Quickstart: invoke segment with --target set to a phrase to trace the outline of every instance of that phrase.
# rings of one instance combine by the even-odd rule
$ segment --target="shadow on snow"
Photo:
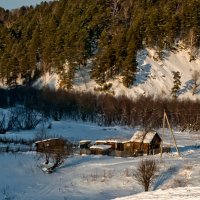
[[[148,54],[149,53],[145,50],[143,50],[139,52],[137,56],[137,64],[138,62],[137,73],[135,79],[134,86],[138,86],[138,85],[143,83],[146,82],[149,77],[151,69],[151,65],[149,64],[145,64],[145,62],[144,62]]]

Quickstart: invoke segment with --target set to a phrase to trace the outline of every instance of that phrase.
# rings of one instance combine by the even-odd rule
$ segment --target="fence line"
[[[7,145],[5,146],[0,146],[0,153],[3,152],[22,152],[35,151],[35,147],[31,146],[13,146]]]

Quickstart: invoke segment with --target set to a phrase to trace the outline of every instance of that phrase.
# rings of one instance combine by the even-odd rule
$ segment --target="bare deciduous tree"
[[[45,143],[49,140],[43,140],[39,141],[40,143],[40,149],[36,150],[39,152],[38,157],[39,155],[39,159],[44,157],[45,161],[44,165],[41,166],[43,170],[47,171],[48,173],[52,173],[55,168],[59,167],[70,154],[72,154],[72,145],[70,142],[63,139],[59,139],[59,142],[55,142],[55,139],[52,139],[52,141],[47,143]],[[49,141],[51,140],[50,138]]]
[[[6,131],[6,125],[5,118],[5,114],[1,113],[0,114],[0,134],[4,134]]]
[[[42,117],[38,115],[39,114],[35,111],[34,110],[22,107],[18,107],[20,108],[15,108],[11,110],[8,123],[8,130],[16,129],[21,130],[28,130],[33,129],[42,121]]]
[[[149,188],[154,181],[156,177],[156,173],[160,170],[159,169],[158,165],[155,160],[151,159],[147,160],[142,160],[139,164],[136,171],[133,174],[134,177],[137,182],[144,188],[145,192],[149,190]]]
[[[190,58],[189,62],[192,62],[194,59],[195,61],[199,53],[198,46],[198,41],[200,36],[199,33],[198,28],[194,27],[190,29],[188,36],[188,40],[190,51]]]
[[[118,12],[120,8],[119,4],[119,0],[112,0],[112,15],[115,16]]]
[[[199,80],[200,82],[200,72],[195,70],[192,75],[193,85],[192,89],[192,93],[193,95],[196,94],[197,88],[198,88],[200,84]]]

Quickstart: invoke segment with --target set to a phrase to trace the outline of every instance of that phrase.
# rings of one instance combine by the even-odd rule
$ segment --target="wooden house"
[[[157,132],[153,131],[146,132],[142,131],[136,131],[133,136],[129,141],[124,144],[124,151],[136,153],[134,154],[152,154],[159,153],[160,151],[160,145],[162,140],[161,139]]]
[[[131,139],[127,140],[128,139],[117,139],[99,140],[95,141],[95,145],[91,146],[91,141],[80,141],[80,146],[79,144],[80,149],[80,153],[89,154],[97,154],[119,156],[136,156],[146,154],[155,154],[160,152],[161,139],[157,132],[155,131],[144,132],[142,131],[139,131],[135,132]]]
[[[108,155],[110,152],[112,148],[112,146],[111,145],[97,144],[99,145],[94,145],[90,147],[91,154],[95,154],[98,155],[99,154],[104,155]]]
[[[65,147],[66,143],[65,140],[58,138],[49,138],[51,139],[47,139],[38,141],[35,142],[36,151],[42,153],[56,153],[60,152],[65,151]]]

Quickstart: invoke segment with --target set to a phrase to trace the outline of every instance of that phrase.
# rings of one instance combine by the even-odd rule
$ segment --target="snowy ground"
[[[143,190],[133,178],[132,174],[141,159],[147,158],[148,156],[132,158],[126,158],[90,155],[85,156],[75,155],[67,159],[63,165],[51,174],[45,174],[38,166],[42,163],[34,152],[18,153],[14,154],[10,153],[1,153],[0,156],[0,199],[27,200],[53,200],[57,199],[70,200],[98,200],[117,199],[124,197],[123,199],[179,199],[196,199],[200,199],[200,134],[183,132],[183,133],[174,131],[181,154],[179,159],[174,147],[172,153],[167,154],[163,154],[163,158],[159,155],[152,156],[160,164],[160,171],[157,179],[151,188],[151,192],[144,193]],[[94,140],[98,139],[113,138],[131,138],[134,129],[126,127],[120,127],[116,126],[110,127],[101,127],[94,124],[88,123],[68,121],[52,122],[52,129],[48,130],[49,134],[57,135],[61,135],[72,140],[90,139]],[[0,137],[21,137],[29,139],[34,137],[34,133],[40,129],[39,127],[34,131],[26,131],[14,133],[11,132]],[[164,136],[164,143],[173,144],[173,140],[167,130]]]
[[[48,124],[44,125],[47,135],[54,137],[61,136],[68,139],[72,141],[78,141],[86,139],[92,140],[101,139],[120,138],[130,138],[132,135],[134,130],[129,128],[130,127],[108,126],[110,127],[102,126],[96,126],[98,125],[92,123],[79,121],[66,120],[64,121],[57,121],[51,122],[52,124],[52,128],[51,129],[47,129]],[[38,131],[39,133],[42,129],[42,125],[39,125],[35,130],[27,131],[21,131],[15,132],[17,131],[6,132],[9,134],[1,135],[0,136],[1,137],[12,138],[16,138],[33,139],[36,135]]]
[[[178,91],[179,98],[184,99],[188,98],[193,100],[200,99],[200,87],[197,88],[195,95],[192,95],[192,89],[194,85],[194,81],[192,77],[195,71],[200,71],[200,54],[195,58],[197,59],[190,62],[190,50],[183,47],[181,43],[175,52],[170,52],[166,51],[162,59],[159,58],[155,50],[151,49],[144,49],[138,52],[137,57],[138,66],[134,84],[129,88],[124,87],[122,83],[122,77],[117,77],[108,82],[113,84],[109,92],[116,95],[125,95],[132,98],[136,98],[140,95],[147,96],[151,95],[157,97],[157,96],[168,97],[166,98],[172,97],[171,93],[171,89],[173,86],[173,76],[172,72],[175,71],[175,72],[179,71],[181,76],[181,86],[179,92]],[[80,68],[75,75],[73,86],[74,90],[85,91],[90,91],[94,92],[94,88],[98,88],[100,86],[94,82],[96,81],[90,79],[90,73],[92,62],[91,60],[88,60],[88,67]],[[47,73],[42,77],[35,82],[34,86],[38,87],[42,87],[47,85],[51,88],[58,88],[60,80],[58,75],[54,73],[52,74]],[[200,79],[196,82],[200,83]]]
[[[199,200],[200,198],[200,191],[199,193],[200,187],[184,187],[182,188],[176,188],[176,190],[172,189],[164,190],[158,190],[154,192],[145,193],[141,193],[137,195],[128,196],[123,198],[117,198],[114,200],[139,200],[137,199],[146,200],[153,200],[157,199],[162,200],[170,199],[177,200],[186,200],[190,199]]]

